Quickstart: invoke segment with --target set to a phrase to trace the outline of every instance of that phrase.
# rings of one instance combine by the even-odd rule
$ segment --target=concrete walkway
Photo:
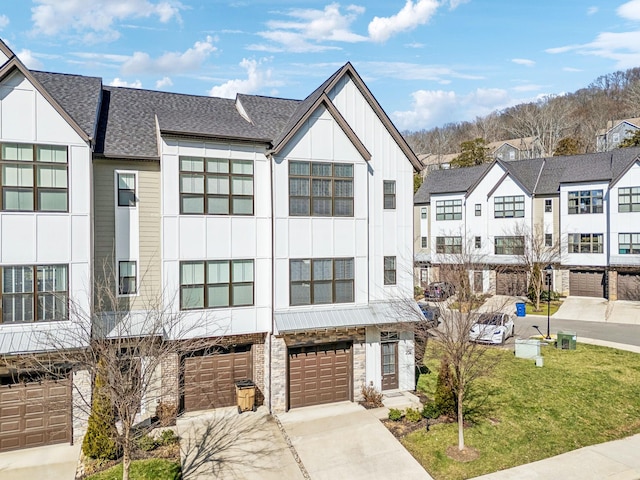
[[[74,480],[81,449],[81,442],[71,446],[67,443],[12,451],[0,453],[0,479],[15,480],[51,479],[60,480]]]

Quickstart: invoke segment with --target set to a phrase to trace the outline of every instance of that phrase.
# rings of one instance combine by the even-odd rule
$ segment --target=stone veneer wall
[[[288,347],[330,343],[342,341],[353,341],[352,353],[353,365],[352,371],[353,379],[353,400],[358,400],[361,395],[361,388],[365,381],[366,376],[365,329],[357,329],[299,333],[281,336],[272,336],[272,362],[271,371],[272,379],[271,384],[272,392],[270,405],[272,413],[283,413],[287,410],[288,372]]]
[[[614,270],[607,271],[608,279],[608,300],[613,301],[618,300],[618,272]]]
[[[89,414],[91,409],[92,389],[92,380],[89,371],[85,370],[72,372],[72,419],[73,439],[74,443],[80,441],[86,432]]]

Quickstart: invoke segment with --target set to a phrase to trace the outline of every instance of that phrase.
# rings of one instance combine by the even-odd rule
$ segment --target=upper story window
[[[2,170],[2,211],[57,211],[64,212],[68,211],[68,159],[66,146],[58,146],[4,143],[0,150]]]
[[[68,320],[68,269],[67,265],[42,265],[38,266],[2,266],[2,323],[21,323],[26,322]]]
[[[545,199],[544,211],[545,213],[549,213],[552,212],[552,199]]]
[[[427,219],[427,208],[425,207],[421,207],[421,219]]]
[[[474,245],[476,249],[480,249],[481,247],[481,237],[479,236],[475,236],[474,239]]]
[[[436,202],[436,220],[458,220],[462,218],[462,200],[440,200]]]
[[[135,173],[117,172],[117,178],[118,190],[117,194],[118,198],[118,206],[123,207],[134,207],[136,204],[136,177]]]
[[[640,254],[640,233],[619,233],[619,254]]]
[[[517,218],[524,217],[524,198],[523,194],[518,196],[507,196],[495,197],[494,204],[494,218]]]
[[[462,236],[448,236],[446,237],[436,237],[436,253],[449,254],[458,254],[462,253]]]
[[[524,244],[525,244],[523,236],[501,236],[499,237],[495,237],[494,241],[495,253],[497,255],[524,255]]]
[[[180,157],[180,190],[181,214],[236,215],[254,215],[254,179],[253,162],[249,160],[234,160],[215,158],[189,157]]]
[[[289,216],[334,216],[353,217],[354,211],[353,164],[289,161]]]
[[[552,247],[553,245],[553,234],[550,234],[546,233],[544,237],[544,243],[545,247]]]
[[[577,234],[568,234],[568,253],[603,253],[603,234],[594,234],[586,233],[588,234],[579,233]]]
[[[384,285],[396,285],[396,256],[384,256]]]
[[[396,182],[393,180],[383,180],[384,200],[384,209],[396,209]]]
[[[328,259],[302,259],[290,260],[290,305],[304,305],[354,302],[354,258],[330,258]]]
[[[118,291],[119,295],[135,295],[137,292],[137,261],[119,261],[118,266],[119,286]]]
[[[428,246],[428,237],[424,236],[422,236],[421,239],[421,248],[427,248]]]
[[[603,189],[597,190],[590,190],[574,191],[568,192],[568,214],[578,214],[603,213]]]
[[[482,212],[482,205],[480,204],[475,204],[475,216],[481,216]]]
[[[180,263],[180,302],[182,310],[216,308],[238,306],[250,306],[254,304],[254,260],[215,260],[213,261],[186,261]]]
[[[624,188],[618,188],[618,211],[622,213],[629,212],[640,212],[640,187],[628,187]]]

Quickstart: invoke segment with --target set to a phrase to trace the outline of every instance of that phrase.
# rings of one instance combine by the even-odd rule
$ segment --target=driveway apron
[[[0,453],[0,479],[23,480],[48,479],[63,480],[74,480],[80,455],[81,441],[72,446],[67,443],[12,451]]]

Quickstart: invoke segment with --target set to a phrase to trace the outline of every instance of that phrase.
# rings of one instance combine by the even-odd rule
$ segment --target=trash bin
[[[516,313],[517,317],[524,317],[526,316],[526,312],[525,303],[523,302],[519,302],[517,303],[516,304]]]
[[[255,398],[255,393],[256,387],[253,381],[247,379],[245,380],[236,381],[236,394],[238,409],[238,413],[240,413],[251,410],[252,411],[256,411]]]

